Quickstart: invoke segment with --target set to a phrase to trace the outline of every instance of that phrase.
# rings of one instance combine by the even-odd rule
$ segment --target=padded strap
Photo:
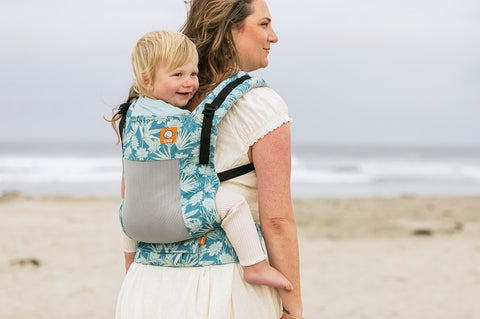
[[[119,129],[120,137],[123,144],[123,130],[125,125],[126,115],[129,108],[131,104],[130,102],[126,102],[126,103],[121,104],[118,109],[118,114],[121,114],[122,116],[119,123]]]
[[[244,165],[231,169],[218,173],[217,175],[220,181],[221,182],[240,176],[245,174],[255,169],[253,163],[249,163],[249,164]]]
[[[199,164],[208,164],[210,155],[210,144],[212,124],[214,116],[215,111],[219,108],[231,91],[246,80],[251,77],[248,75],[244,75],[231,82],[223,88],[211,103],[206,103],[203,112],[204,116],[202,126],[200,144],[200,155]]]

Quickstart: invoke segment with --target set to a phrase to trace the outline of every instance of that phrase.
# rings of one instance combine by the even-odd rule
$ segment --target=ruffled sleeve
[[[273,89],[266,87],[252,89],[242,96],[227,114],[225,120],[222,124],[230,126],[234,129],[241,143],[241,152],[247,152],[248,148],[267,134],[283,124],[292,121],[288,114],[288,109],[286,103]]]

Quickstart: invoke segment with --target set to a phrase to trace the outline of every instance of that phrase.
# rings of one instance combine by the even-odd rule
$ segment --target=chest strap
[[[253,163],[249,163],[249,164],[244,165],[231,169],[218,173],[217,175],[220,181],[221,182],[240,176],[245,174],[255,169]]]

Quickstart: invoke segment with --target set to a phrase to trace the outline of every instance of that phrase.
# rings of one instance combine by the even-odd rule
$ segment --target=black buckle
[[[216,107],[208,103],[206,103],[204,107],[204,109],[202,113],[205,115],[211,116],[215,113],[216,109]]]

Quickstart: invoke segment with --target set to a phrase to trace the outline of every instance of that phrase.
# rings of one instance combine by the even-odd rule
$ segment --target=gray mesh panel
[[[122,219],[125,231],[128,236],[142,242],[155,243],[166,243],[182,241],[191,238],[185,227],[181,206],[180,193],[179,160],[143,161],[132,161],[124,159],[125,196],[122,214]]]

